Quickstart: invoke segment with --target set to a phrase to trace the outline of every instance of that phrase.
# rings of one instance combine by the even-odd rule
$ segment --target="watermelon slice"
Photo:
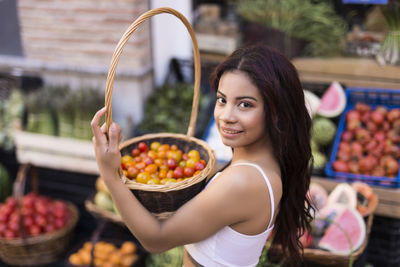
[[[356,208],[357,204],[357,197],[356,190],[350,185],[346,183],[339,183],[333,190],[329,195],[328,198],[327,203],[328,205],[336,203],[344,204],[345,205],[354,208]]]
[[[320,98],[316,95],[310,91],[306,90],[303,90],[305,99],[305,104],[309,114],[311,118],[313,118],[317,112],[318,109],[320,105]]]
[[[344,90],[342,86],[336,81],[334,81],[325,92],[322,96],[320,102],[317,112],[317,114],[323,117],[330,118],[336,117],[342,113],[345,108],[346,104],[346,98]]]
[[[362,217],[356,209],[350,207],[346,207],[341,213],[327,229],[318,244],[319,247],[340,255],[350,255],[351,251],[357,250],[363,243],[366,236],[366,226],[364,221]],[[351,241],[351,245],[350,247],[349,237]],[[340,229],[336,224],[340,225]],[[345,231],[348,236],[343,232]]]

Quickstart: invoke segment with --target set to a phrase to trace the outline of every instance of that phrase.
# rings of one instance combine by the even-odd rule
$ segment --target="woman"
[[[306,196],[310,181],[310,161],[311,157],[310,138],[311,121],[304,102],[304,96],[296,70],[290,62],[277,51],[262,45],[257,45],[237,50],[216,68],[212,76],[211,84],[216,90],[217,98],[214,115],[218,130],[225,145],[232,147],[233,154],[231,163],[211,180],[203,191],[180,208],[168,220],[160,222],[147,211],[121,181],[118,174],[121,158],[118,148],[121,130],[115,123],[111,124],[109,142],[105,134],[105,126],[99,128],[100,119],[107,112],[104,108],[96,113],[91,124],[93,131],[96,157],[100,172],[126,225],[147,251],[155,253],[160,252],[185,244],[184,266],[256,266],[267,238],[274,229],[274,242],[279,243],[292,264],[298,263],[300,258],[298,237],[309,225],[310,216],[308,200]]]

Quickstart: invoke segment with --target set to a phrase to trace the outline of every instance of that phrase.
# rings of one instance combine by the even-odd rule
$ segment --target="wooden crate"
[[[368,58],[294,58],[292,62],[298,71],[301,82],[318,83],[330,83],[335,80],[343,84],[347,87],[362,87],[383,88],[400,89],[400,67],[391,65],[385,66],[380,66],[374,59]]]
[[[374,215],[384,216],[394,218],[400,218],[400,188],[394,189],[396,188],[387,188],[383,187],[371,186],[378,197],[378,205]],[[333,190],[333,189],[339,182],[335,180],[322,177],[313,176],[312,181],[317,183],[324,187],[329,192]]]
[[[236,37],[218,35],[208,34],[197,33],[196,35],[198,43],[199,49],[202,51],[215,53],[219,53],[224,55],[228,55],[231,53],[238,47],[239,43],[239,39]]]
[[[38,167],[48,168],[75,172],[98,175],[99,173],[95,157],[93,145],[91,141],[87,141],[70,138],[61,137],[32,133],[18,130],[15,137],[16,151],[17,159],[19,163],[30,163]]]

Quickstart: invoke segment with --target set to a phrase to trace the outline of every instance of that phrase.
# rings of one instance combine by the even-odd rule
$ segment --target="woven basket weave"
[[[169,8],[155,8],[144,13],[132,23],[123,35],[118,44],[113,54],[106,84],[105,105],[107,109],[106,117],[107,133],[112,122],[112,95],[115,76],[117,66],[124,47],[130,37],[140,25],[148,19],[155,15],[164,13],[173,15],[179,19],[186,27],[190,35],[193,47],[195,76],[193,101],[191,114],[187,134],[166,133],[148,134],[125,141],[120,146],[121,155],[130,154],[132,148],[136,147],[139,142],[143,141],[149,145],[154,141],[158,141],[164,144],[175,144],[182,150],[186,152],[192,149],[198,150],[202,159],[206,160],[206,166],[199,174],[189,179],[179,182],[166,185],[150,185],[137,183],[128,179],[121,172],[121,178],[145,207],[156,216],[161,219],[168,217],[177,209],[201,191],[207,178],[211,175],[214,170],[216,159],[214,151],[203,141],[194,137],[198,108],[200,89],[201,68],[200,67],[200,55],[194,31],[190,24],[184,16],[176,10]]]
[[[53,232],[43,234],[36,236],[11,239],[0,238],[0,258],[6,263],[10,265],[18,265],[22,266],[33,265],[44,265],[58,260],[69,248],[73,236],[73,232],[77,223],[79,216],[77,208],[71,203],[66,202],[70,213],[70,219],[64,227]],[[22,165],[19,170],[17,176],[14,186],[14,195],[19,202],[22,197],[23,188],[25,183],[26,172],[31,167],[28,165]],[[31,171],[32,177],[33,192],[37,192],[37,176],[35,171]]]

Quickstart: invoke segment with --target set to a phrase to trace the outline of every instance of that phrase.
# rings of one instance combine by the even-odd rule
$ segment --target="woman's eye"
[[[217,97],[217,102],[223,104],[226,102],[224,98],[220,97]]]
[[[246,102],[242,102],[238,105],[243,108],[248,108],[252,106],[250,103]]]

